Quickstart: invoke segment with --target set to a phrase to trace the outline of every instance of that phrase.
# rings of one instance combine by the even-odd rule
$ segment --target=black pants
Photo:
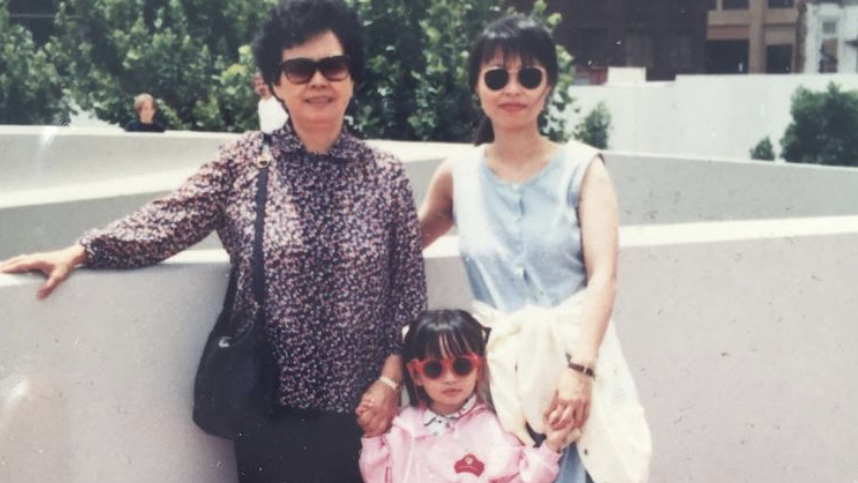
[[[240,483],[362,483],[358,465],[361,431],[353,414],[344,414],[283,408],[278,410],[271,420],[247,429],[235,440],[236,457]]]

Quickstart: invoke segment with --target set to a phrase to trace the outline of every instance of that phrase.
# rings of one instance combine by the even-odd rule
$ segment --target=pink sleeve
[[[559,462],[561,454],[554,451],[543,445],[537,448],[526,447],[516,438],[508,432],[505,437],[509,446],[509,459],[507,469],[500,478],[492,480],[493,483],[551,483],[556,480],[559,470]]]
[[[362,448],[359,460],[360,469],[364,483],[391,483],[391,458],[390,451],[384,436],[370,438],[361,438]]]

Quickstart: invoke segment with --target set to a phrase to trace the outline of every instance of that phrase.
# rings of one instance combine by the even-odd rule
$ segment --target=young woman
[[[578,430],[588,421],[593,381],[601,345],[613,307],[616,283],[618,215],[617,200],[600,154],[593,148],[574,141],[564,146],[552,142],[540,133],[538,124],[557,79],[558,66],[554,42],[546,29],[526,16],[511,16],[490,24],[477,39],[470,53],[469,79],[485,116],[471,156],[447,161],[437,170],[419,215],[424,248],[456,225],[461,254],[475,299],[499,311],[513,312],[528,306],[555,307],[572,298],[579,301],[578,322],[581,329],[574,341],[561,341],[570,348],[566,354],[568,365],[550,382],[552,398],[545,404],[551,430],[569,425]],[[589,479],[573,444],[565,452],[558,481],[583,482]],[[540,422],[528,420],[528,431],[539,430]],[[530,395],[517,394],[526,403]],[[492,395],[496,377],[492,372]],[[492,355],[489,341],[490,373]]]

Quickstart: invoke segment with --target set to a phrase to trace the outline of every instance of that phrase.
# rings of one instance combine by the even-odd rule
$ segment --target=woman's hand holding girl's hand
[[[364,432],[364,437],[376,437],[381,435],[389,428],[391,423],[397,412],[399,401],[399,394],[390,387],[379,381],[375,381],[367,390],[364,394],[356,410],[356,414],[358,418],[358,423]]]
[[[572,430],[582,428],[589,416],[592,391],[592,377],[568,368],[560,378],[554,400],[548,410],[548,425],[553,429],[558,430],[571,425]]]
[[[550,449],[556,452],[561,452],[566,443],[569,436],[574,429],[572,423],[566,425],[558,428],[552,427],[548,422],[548,415],[546,412],[544,423],[545,439],[543,443],[545,445]]]
[[[50,295],[53,290],[68,277],[75,268],[86,260],[85,250],[83,246],[76,244],[61,250],[21,255],[0,262],[0,273],[16,273],[30,271],[38,271],[47,276],[47,280],[37,293],[37,297],[42,299]]]

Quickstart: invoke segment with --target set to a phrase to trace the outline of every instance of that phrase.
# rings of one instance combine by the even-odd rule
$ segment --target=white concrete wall
[[[200,166],[215,156],[219,145],[237,136],[228,134],[173,132],[162,134],[130,134],[111,130],[26,127],[0,127],[0,227],[27,227],[26,230],[0,228],[0,259],[26,251],[46,250],[73,242],[85,229],[100,227],[131,212],[145,203],[174,189]],[[372,140],[372,144],[395,153],[405,162],[418,200],[422,198],[429,179],[441,160],[468,147],[463,145],[443,143],[413,143]],[[196,248],[212,248],[220,245],[213,235]]]
[[[780,140],[791,119],[790,111],[791,97],[799,85],[816,91],[826,89],[829,82],[835,82],[845,90],[858,88],[858,74],[831,74],[827,75],[789,74],[785,75],[718,75],[678,76],[676,81],[596,86],[571,86],[570,91],[581,109],[579,113],[571,116],[571,124],[575,125],[599,102],[605,102],[612,116],[612,129],[610,133],[609,148],[622,151],[668,155],[687,155],[748,160],[750,149],[766,136],[770,137],[778,155],[780,155]]]
[[[70,243],[86,229],[103,226],[176,187],[217,150],[217,146],[232,136],[173,133],[167,137],[118,134],[98,137],[97,133],[57,132],[50,143],[41,143],[42,133],[4,135],[0,129],[0,151],[15,152],[13,157],[0,157],[0,184],[0,259],[22,252],[46,250]],[[858,170],[804,165],[734,162],[704,157],[635,154],[612,151],[605,156],[620,199],[622,224],[629,225],[741,219],[753,219],[858,214]],[[432,175],[442,159],[469,148],[465,145],[372,141],[403,158],[419,204]],[[220,245],[213,235],[196,248],[214,248]],[[37,183],[42,178],[49,180],[43,188]],[[31,164],[20,159],[36,159]]]
[[[849,282],[858,270],[858,217],[633,227],[624,229],[615,322],[652,428],[655,448],[651,482],[694,481],[704,483],[853,481],[858,472],[854,449],[858,443],[858,386],[852,383],[858,356],[852,343],[858,336],[853,314],[858,312],[858,297]],[[0,481],[20,483],[118,481],[126,483],[234,482],[234,461],[228,445],[197,430],[190,419],[192,380],[200,350],[223,296],[227,267],[219,252],[188,252],[174,260],[150,269],[122,272],[82,270],[45,302],[34,300],[39,277],[0,275],[0,429]],[[467,307],[471,297],[451,240],[444,240],[427,258],[431,306]]]
[[[620,201],[623,225],[658,224],[697,221],[780,218],[858,214],[858,169],[782,164],[735,162],[702,158],[664,156],[609,152],[606,158]],[[71,243],[86,229],[103,226],[176,187],[193,169],[82,185],[0,193],[0,250],[0,259],[23,252],[47,250]],[[407,161],[406,167],[419,201],[441,158],[436,157]],[[194,248],[206,249],[220,247],[218,240],[213,234]]]
[[[656,156],[610,152],[606,157],[623,206],[619,282],[615,320],[652,426],[655,445],[652,482],[854,481],[858,474],[854,450],[858,443],[858,386],[851,384],[858,357],[851,341],[858,339],[858,298],[850,282],[858,269],[858,170],[721,161],[704,158]],[[160,266],[131,272],[79,271],[47,301],[37,302],[34,295],[40,276],[0,276],[0,482],[234,482],[234,461],[228,444],[199,432],[190,420],[192,380],[203,341],[220,305],[226,281],[226,260],[222,251],[189,251]],[[127,190],[129,208],[157,190],[129,193],[136,184],[173,183],[181,170],[193,170],[223,138],[199,134],[199,141],[175,142],[168,137],[90,137],[62,131],[43,144],[39,130],[28,141],[0,139],[0,153],[17,152],[14,161],[0,154],[1,247],[8,247],[12,234],[43,230],[42,239],[56,245],[69,241],[49,230],[65,221],[75,233],[87,225],[72,216],[94,209],[105,198],[116,205]],[[468,307],[470,296],[452,238],[443,239],[426,254],[431,306]],[[439,159],[462,146],[431,146],[422,155],[413,144],[389,143],[388,147],[404,156],[419,197]],[[133,178],[127,183],[108,182],[122,176]]]

